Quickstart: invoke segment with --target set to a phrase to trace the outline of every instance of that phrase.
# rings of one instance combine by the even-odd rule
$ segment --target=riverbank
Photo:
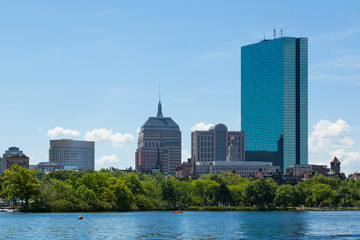
[[[191,211],[195,212],[210,211],[219,212],[234,211],[242,211],[246,212],[253,211],[295,211],[359,211],[359,207],[350,207],[322,208],[308,207],[304,207],[300,209],[297,207],[268,207],[246,206],[189,206],[185,207],[184,206],[180,207],[162,207],[153,209],[143,210],[116,211],[88,211],[78,210],[74,209],[74,211],[26,211],[23,209],[14,209],[15,211],[39,213],[41,212],[44,213],[59,212],[68,213],[85,212],[89,213],[104,212],[147,212],[153,211],[164,212],[170,212],[179,210],[184,211]],[[8,209],[0,209],[0,212],[6,212]]]

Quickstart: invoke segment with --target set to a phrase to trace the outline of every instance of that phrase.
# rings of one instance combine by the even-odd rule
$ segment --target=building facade
[[[308,164],[308,38],[282,37],[271,40],[264,40],[258,43],[241,47],[241,126],[246,135],[245,149],[246,161],[262,161],[271,162],[275,165],[279,166],[284,170],[294,164]]]
[[[49,163],[56,163],[69,166],[77,166],[77,170],[95,169],[95,142],[91,141],[80,141],[65,139],[60,140],[50,140],[49,159]]]
[[[181,180],[186,180],[184,179],[192,178],[192,167],[191,158],[190,158],[186,161],[188,162],[183,162],[183,163],[177,166],[176,167],[176,175],[175,177]]]
[[[244,149],[245,137],[244,132],[240,131],[228,131],[228,128],[223,124],[218,124],[212,127],[207,131],[196,131],[192,132],[191,137],[191,157],[196,163],[201,162],[227,161],[245,161],[245,147]],[[230,151],[230,145],[232,141],[234,146],[232,151]]]
[[[210,163],[204,162],[200,162],[196,164],[197,173],[200,178],[203,174],[219,174],[223,172],[233,172],[244,177],[254,177],[257,173],[261,172],[269,174],[279,172],[280,168],[279,166],[273,166],[271,162],[261,162],[249,161],[251,162],[243,161],[232,162],[222,161],[215,161]]]
[[[138,146],[135,155],[135,167],[137,171],[152,172],[152,169],[158,169],[162,174],[166,175],[170,174],[175,176],[177,165],[181,164],[181,132],[178,124],[169,117],[163,117],[162,112],[162,106],[159,100],[157,117],[150,117],[142,126],[138,135]]]
[[[21,166],[25,168],[29,168],[29,157],[26,156],[19,148],[15,147],[10,147],[9,149],[5,151],[1,160],[1,172],[6,170],[7,169],[11,169],[11,166],[17,164],[15,165]]]

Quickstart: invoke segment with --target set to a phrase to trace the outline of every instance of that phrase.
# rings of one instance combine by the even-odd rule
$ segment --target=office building
[[[279,172],[280,168],[279,166],[274,166],[271,162],[239,161],[234,162],[222,161],[216,161],[212,162],[200,162],[196,164],[197,174],[199,178],[204,174],[219,174],[223,172],[233,172],[244,177],[255,177],[257,173],[261,172],[266,174],[270,174]]]
[[[95,158],[95,142],[91,141],[80,141],[65,139],[60,140],[50,140],[49,158],[49,162],[52,163],[63,164],[61,165],[68,166],[77,167],[78,170],[83,170],[90,169],[94,170]]]
[[[195,162],[202,162],[225,161],[245,161],[245,150],[244,146],[245,140],[244,132],[240,131],[228,131],[228,128],[223,124],[218,124],[213,126],[207,131],[196,131],[192,132],[191,137],[191,158],[195,160]],[[229,154],[230,144],[233,140],[234,149],[230,155]]]
[[[1,160],[1,172],[6,170],[7,169],[11,169],[11,166],[15,164],[22,167],[27,168],[29,168],[29,157],[26,156],[19,148],[15,147],[10,147],[9,149],[5,151]]]
[[[308,164],[308,42],[307,38],[283,37],[270,40],[264,40],[258,43],[241,47],[241,127],[246,136],[245,147],[246,161],[262,161],[271,162],[275,165],[279,166],[284,170],[293,164]]]
[[[214,173],[219,174],[222,172],[228,172],[230,171],[245,177],[255,176],[260,170],[267,173],[279,171],[279,166],[273,166],[273,164],[268,162],[262,162],[258,161],[254,162],[245,162],[245,147],[244,145],[246,141],[244,131],[228,131],[228,128],[223,124],[217,124],[209,129],[208,131],[193,131],[191,137],[191,160],[194,161],[192,173],[195,176],[200,177],[204,174],[212,174]]]
[[[150,117],[141,128],[138,137],[138,147],[135,154],[135,168],[139,171],[150,172],[154,169],[166,175],[169,174],[175,176],[176,168],[181,162],[181,132],[179,126],[169,117],[163,117],[162,112],[162,106],[159,100],[158,107],[158,112],[156,117]]]

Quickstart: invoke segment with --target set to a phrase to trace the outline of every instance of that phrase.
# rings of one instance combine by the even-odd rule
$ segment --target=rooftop
[[[179,130],[179,128],[178,124],[173,121],[170,117],[163,117],[162,112],[162,108],[161,103],[159,100],[157,117],[149,117],[149,119],[145,122],[141,128],[142,130],[144,129],[148,130],[157,129],[166,129]]]

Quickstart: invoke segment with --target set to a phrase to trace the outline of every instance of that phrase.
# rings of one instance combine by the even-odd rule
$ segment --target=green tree
[[[115,186],[114,192],[116,199],[116,204],[119,211],[126,211],[131,210],[132,205],[135,200],[135,199],[131,191],[121,179],[118,179],[118,180]]]
[[[273,179],[268,179],[266,180],[262,178],[248,184],[245,190],[245,200],[250,204],[254,204],[258,206],[264,207],[265,203],[272,203],[275,196],[275,193],[277,186]]]
[[[332,201],[333,193],[331,188],[330,185],[322,183],[318,183],[318,184],[313,185],[311,189],[312,191],[313,202],[319,206],[320,204],[324,205],[325,202],[324,202],[326,199],[326,204],[328,204]]]
[[[282,185],[278,187],[275,193],[275,196],[274,203],[279,206],[282,205],[286,206],[290,206],[294,205],[294,196],[295,196],[293,187],[290,185]]]
[[[28,208],[29,201],[31,198],[39,193],[39,186],[40,184],[34,172],[28,169],[17,165],[13,165],[10,172],[8,169],[4,171],[2,175],[3,187],[1,194],[4,198],[11,199],[15,202],[17,197],[25,203],[25,210],[29,209]]]
[[[223,182],[221,182],[219,189],[219,199],[220,203],[224,206],[228,205],[233,201],[231,193],[227,185]]]
[[[195,200],[195,202],[199,203],[200,205],[204,205],[206,206],[210,204],[211,205],[215,205],[217,204],[219,200],[220,188],[220,184],[214,181],[206,179],[200,179],[192,181],[193,186],[192,190],[192,195]]]
[[[176,199],[175,188],[171,179],[165,179],[161,182],[161,186],[162,200],[163,200],[168,204],[174,206],[176,205]]]

